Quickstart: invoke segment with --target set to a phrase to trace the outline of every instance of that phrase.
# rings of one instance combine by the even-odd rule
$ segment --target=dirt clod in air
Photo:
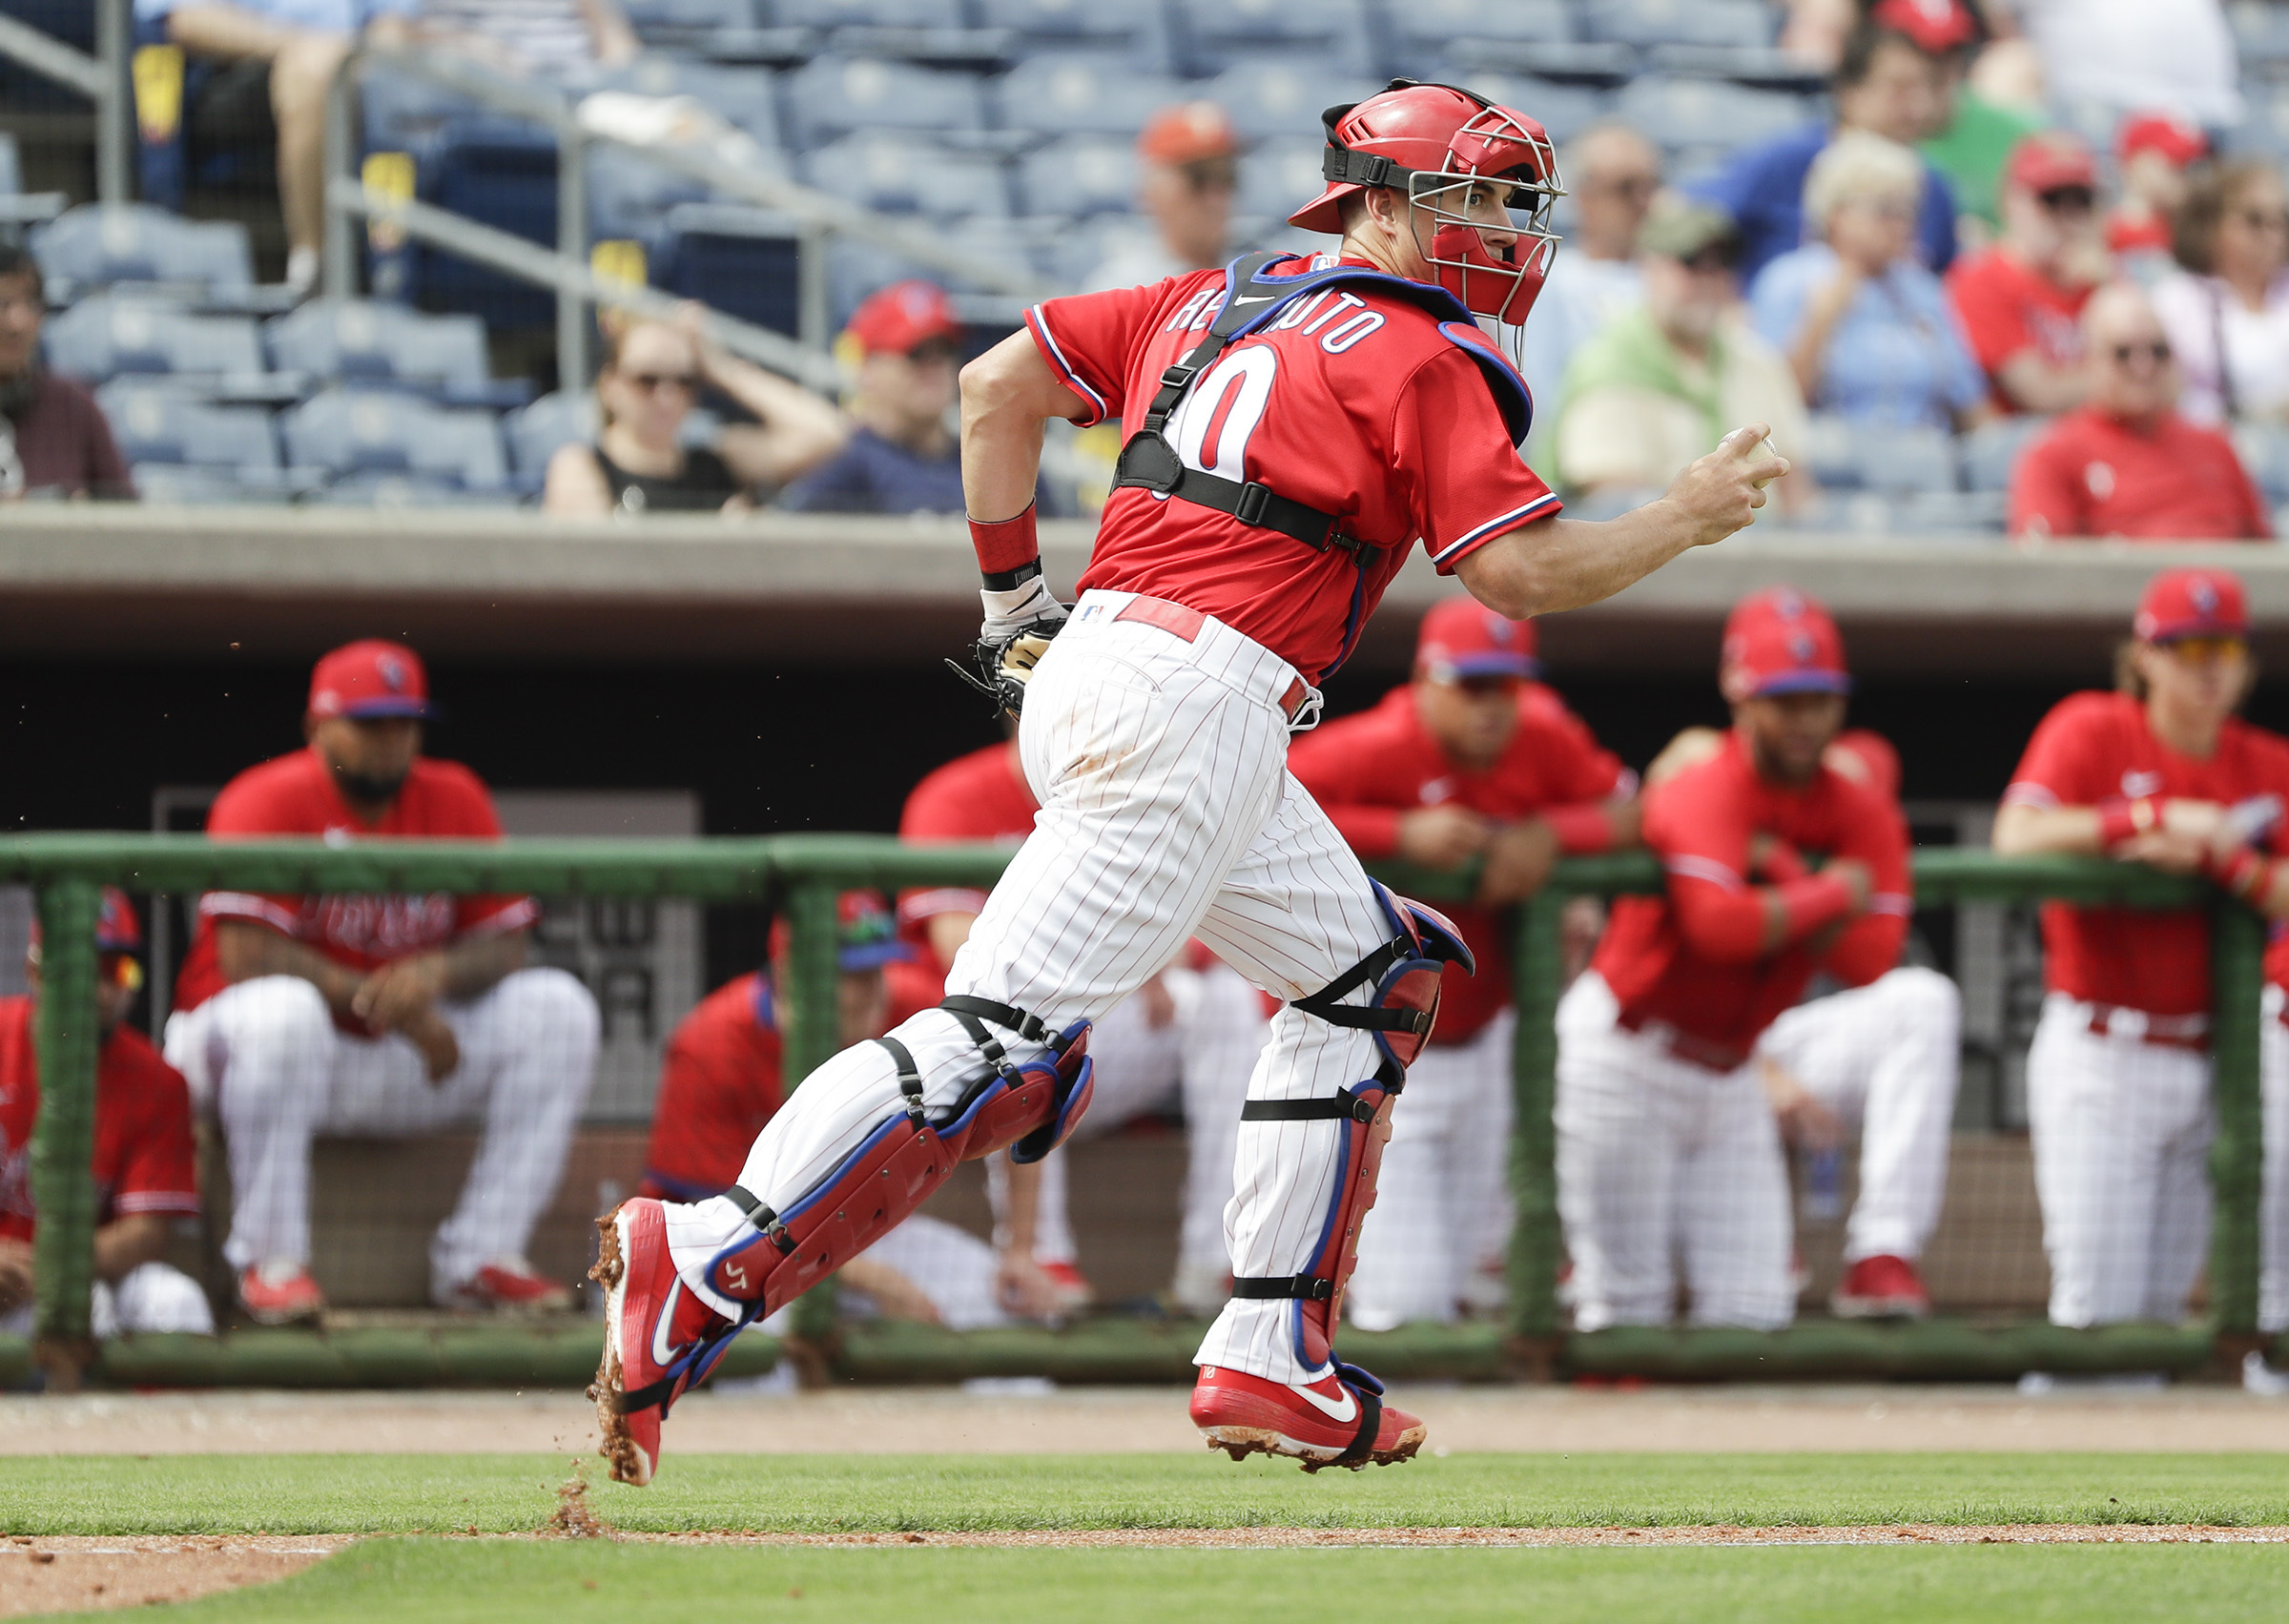
[[[613,1531],[597,1514],[588,1500],[587,1464],[581,1457],[571,1457],[571,1474],[556,1490],[556,1506],[550,1517],[547,1531],[568,1538],[603,1538]]]

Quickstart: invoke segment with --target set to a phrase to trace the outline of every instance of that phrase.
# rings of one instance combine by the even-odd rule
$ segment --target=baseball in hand
[[[1778,459],[1780,455],[1767,435],[1761,441],[1759,449],[1765,455]],[[1752,482],[1754,488],[1763,489],[1772,483],[1772,477]]]

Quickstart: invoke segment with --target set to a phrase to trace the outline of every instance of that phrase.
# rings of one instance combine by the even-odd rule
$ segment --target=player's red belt
[[[1199,611],[1173,602],[1137,593],[1113,619],[1146,624],[1189,643],[1197,640],[1206,618]],[[1292,722],[1309,697],[1310,689],[1301,676],[1294,677],[1276,702],[1288,720]]]
[[[2113,1036],[2204,1054],[2209,1048],[2209,1017],[2199,1014],[2176,1017],[2157,1016],[2122,1006],[2091,1004],[2087,1030],[2097,1036]]]
[[[1617,1016],[1617,1026],[1633,1034],[1649,1033],[1660,1040],[1672,1056],[1710,1070],[1730,1073],[1747,1062],[1749,1051],[1687,1033],[1639,1013],[1624,1010]]]

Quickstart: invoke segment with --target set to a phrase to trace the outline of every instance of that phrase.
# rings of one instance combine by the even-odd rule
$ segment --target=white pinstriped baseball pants
[[[2276,1334],[2289,1329],[2289,1028],[2283,1025],[2285,999],[2282,988],[2270,984],[2264,989],[2261,1024],[2262,1165],[2259,1313],[2259,1328]]]
[[[1285,769],[1289,724],[1279,703],[1298,675],[1284,660],[1211,618],[1191,641],[1140,621],[1116,621],[1130,595],[1097,590],[1084,595],[1031,680],[1020,733],[1021,761],[1042,810],[953,963],[946,988],[1027,1009],[1053,1028],[1103,1015],[1198,937],[1252,983],[1287,1001],[1317,991],[1391,936],[1362,867],[1323,812]],[[1225,1232],[1235,1274],[1293,1276],[1312,1262],[1330,1210],[1344,1123],[1314,1120],[1242,1124]],[[806,1079],[755,1141],[738,1182],[773,1208],[800,1199],[876,1126],[901,1108],[891,1059],[879,1044],[848,1049]],[[1374,1038],[1282,1008],[1249,1082],[1248,1099],[1327,1098],[1375,1074]],[[1320,1378],[1299,1358],[1296,1302],[1230,1301],[1204,1341],[1197,1360],[1288,1383]],[[950,1106],[980,1065],[972,1043],[948,1015],[931,1009],[897,1029],[920,1069],[929,1108]],[[712,1255],[738,1233],[744,1219],[729,1200],[666,1208],[672,1256],[688,1285],[726,1311],[735,1309],[698,1279]]]

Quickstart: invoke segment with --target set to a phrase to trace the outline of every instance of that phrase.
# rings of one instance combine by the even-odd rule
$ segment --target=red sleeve
[[[2002,804],[2045,808],[2094,805],[2107,792],[2093,770],[2102,768],[2097,734],[2100,718],[2091,701],[2103,696],[2073,695],[2054,708],[2038,726],[2002,798]]]
[[[1289,750],[1289,769],[1315,800],[1357,855],[1371,860],[1394,856],[1398,850],[1399,823],[1408,809],[1372,801],[1378,776],[1374,771],[1374,753],[1360,747],[1359,729],[1347,720],[1333,723],[1298,738]]]
[[[1662,858],[1670,902],[1685,943],[1695,956],[1718,964],[1748,964],[1764,956],[1765,902],[1744,876],[1752,830],[1747,807],[1727,787],[1713,762],[1670,780],[1649,795],[1644,833],[1647,845]]]
[[[1868,911],[1845,927],[1824,959],[1824,968],[1848,986],[1866,985],[1897,966],[1912,912],[1912,883],[1905,821],[1899,806],[1851,785],[1846,790],[1846,834],[1835,855],[1859,859],[1867,864],[1873,880]]]
[[[1947,278],[1947,290],[1977,362],[1991,378],[2011,357],[2034,346],[2022,300],[2013,297],[2006,278],[1992,274],[1997,268],[1988,255],[1959,262]]]
[[[976,758],[966,757],[934,771],[918,783],[903,806],[898,833],[901,839],[909,842],[961,841],[994,838],[998,832],[982,828],[977,812],[979,797],[964,793],[961,770]],[[942,913],[981,913],[987,893],[976,887],[940,886],[906,889],[897,898],[897,916],[913,940],[927,945],[918,929],[924,920]]]
[[[1457,346],[1436,355],[1418,367],[1399,392],[1392,425],[1392,462],[1413,484],[1413,513],[1417,531],[1440,574],[1451,574],[1459,559],[1509,530],[1558,513],[1563,504],[1518,455],[1478,363]]]
[[[1024,320],[1045,360],[1079,400],[1069,421],[1082,427],[1122,418],[1129,359],[1167,288],[1165,282],[1052,299],[1027,310]]]
[[[2078,536],[2090,533],[2084,492],[2073,450],[2056,428],[2036,440],[2021,455],[2010,480],[2008,530],[2011,536]]]
[[[319,833],[296,803],[287,778],[267,764],[239,774],[224,787],[210,809],[205,829],[210,836],[222,838]],[[261,924],[290,937],[298,935],[303,898],[298,894],[209,891],[200,897],[198,911],[202,917],[238,920]]]
[[[200,1211],[196,1190],[195,1144],[188,1090],[184,1079],[154,1051],[132,1047],[135,1034],[121,1032],[107,1046],[106,1066],[118,1065],[123,1073],[104,1090],[122,1111],[119,1157],[113,1195],[113,1212],[121,1217],[151,1213],[196,1215]]]
[[[687,1199],[718,1192],[735,1182],[750,1146],[779,1105],[782,1081],[774,1066],[767,1069],[755,1038],[752,975],[704,1000],[671,1036],[665,1053],[646,1161],[646,1180],[672,1195]]]

